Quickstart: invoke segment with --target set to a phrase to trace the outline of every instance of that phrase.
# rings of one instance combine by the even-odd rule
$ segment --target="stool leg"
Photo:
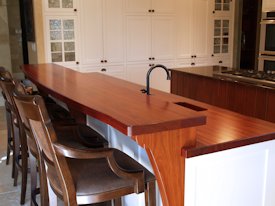
[[[155,181],[151,181],[153,182],[150,182],[146,184],[145,195],[145,205],[148,206],[156,206],[156,194]]]
[[[10,157],[10,147],[12,139],[11,132],[11,120],[10,113],[6,111],[6,115],[7,129],[7,154],[6,165],[10,164],[9,163]]]
[[[30,169],[31,177],[31,206],[33,206],[37,205],[36,199],[37,189],[37,173],[36,158],[31,154],[33,153],[29,152]]]
[[[26,145],[21,145],[21,150],[22,166],[22,175],[21,192],[21,198],[20,203],[23,204],[25,203],[26,192],[27,184],[28,166],[28,157]]]
[[[13,129],[14,133],[14,143],[13,141],[14,147],[14,155],[13,153],[14,157],[13,156],[14,160],[14,186],[17,186],[18,174],[18,169],[19,169],[17,165],[19,164],[20,158],[20,147],[19,132],[19,128],[14,125]]]

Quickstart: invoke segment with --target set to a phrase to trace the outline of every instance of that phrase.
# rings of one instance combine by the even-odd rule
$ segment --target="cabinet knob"
[[[101,60],[101,63],[104,63],[104,60]]]
[[[196,64],[193,62],[192,61],[191,66],[194,66]]]
[[[102,68],[101,70],[102,72],[106,72],[108,70],[106,68]]]
[[[194,55],[194,59],[195,58],[198,56]]]
[[[156,64],[149,64],[150,67],[154,66]]]
[[[214,14],[215,14],[215,11],[211,12]]]
[[[155,11],[156,10],[152,10],[153,14]]]
[[[150,58],[149,56],[149,60],[152,60],[151,56]]]
[[[210,55],[213,57],[214,57],[214,54]]]
[[[148,10],[149,13],[153,11],[152,10]]]
[[[74,12],[77,12],[77,9],[74,9]]]
[[[155,60],[154,56],[153,58],[152,56],[152,60]]]
[[[79,65],[79,62],[77,60],[76,64]]]
[[[224,62],[220,60],[219,63],[222,64]]]
[[[105,60],[104,59],[104,63],[107,63],[109,61]]]

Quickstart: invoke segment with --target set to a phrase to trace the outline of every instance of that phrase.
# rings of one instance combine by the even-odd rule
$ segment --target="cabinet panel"
[[[174,50],[175,46],[174,41],[175,40],[174,35],[174,17],[168,16],[153,16],[152,19],[152,54],[156,60],[170,60],[174,58]]]
[[[147,61],[148,59],[151,55],[151,18],[148,16],[127,16],[127,46],[127,62],[143,61]]]
[[[152,9],[151,6],[151,1],[149,0],[125,0],[125,5],[127,14],[128,13],[148,13],[148,10],[151,9]]]
[[[124,41],[124,37],[125,31],[124,33],[123,14],[123,0],[107,0],[109,1],[105,1],[104,18],[104,59],[108,61],[110,63],[120,63],[124,61],[124,50],[125,46]]]
[[[177,43],[176,47],[177,49],[176,54],[177,52],[176,58],[190,58],[192,53],[192,46],[193,48],[192,39],[192,1],[188,0],[177,0],[176,3],[177,10],[176,25],[176,35]]]
[[[210,23],[209,25],[210,19],[210,0],[194,0],[193,3],[193,22],[192,20],[193,27],[192,32],[193,30],[193,54],[194,54],[198,57],[205,57],[209,56],[210,58],[210,53],[211,53],[209,41],[210,39]]]
[[[103,57],[103,21],[102,4],[102,0],[82,0],[81,3],[81,10],[80,14],[81,26],[81,34],[82,56],[82,60],[81,60],[83,64],[100,64],[101,61]]]
[[[165,13],[174,14],[175,10],[175,0],[152,0],[152,9],[156,10],[155,11],[155,13]]]

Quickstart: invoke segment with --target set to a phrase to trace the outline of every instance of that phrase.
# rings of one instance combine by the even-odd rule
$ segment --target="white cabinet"
[[[131,14],[136,14],[134,15],[143,14],[153,13],[160,14],[174,14],[175,10],[175,0],[125,0],[125,3],[126,13]]]
[[[149,64],[142,63],[144,64],[131,64],[127,65],[127,80],[141,85],[141,89],[146,87],[146,79],[147,73],[150,68],[151,67],[147,65]],[[150,76],[150,88],[152,88],[160,90],[166,92],[170,92],[170,80],[167,80],[167,75],[165,71],[161,68],[155,68],[152,72]],[[165,62],[158,62],[163,65],[165,65],[169,70],[169,68],[173,68],[175,67],[174,62],[167,62],[163,61]]]
[[[188,62],[187,66],[196,65],[196,62],[200,62],[196,59],[211,58],[211,46],[210,42],[211,38],[210,34],[211,20],[211,0],[177,0],[177,31],[176,29],[177,48],[176,53],[177,51],[176,59],[177,57],[177,62]]]
[[[123,6],[122,0],[82,0],[80,6],[81,10],[80,14],[81,28],[81,34],[82,56],[81,60],[84,65],[92,65],[96,66],[110,64],[119,64],[123,63],[124,59],[124,39]]]
[[[76,16],[59,16],[47,15],[45,18],[46,38],[46,58],[47,62],[51,62],[60,64],[68,67],[77,69],[78,61],[78,51],[77,38],[78,32],[77,26],[78,22]]]
[[[223,1],[215,0],[213,7],[212,5],[213,11],[212,20],[212,24],[211,29],[212,27],[211,35],[212,53],[213,60],[215,65],[229,66],[230,68],[232,65],[232,57],[233,45],[233,41],[234,11],[234,6],[232,1],[228,0]]]
[[[43,0],[44,6],[44,11],[49,12],[53,12],[64,13],[75,11],[77,11],[77,6],[78,8],[77,2],[78,4],[77,0]]]
[[[275,1],[273,0],[263,0],[262,5],[262,11],[265,12],[275,11]]]

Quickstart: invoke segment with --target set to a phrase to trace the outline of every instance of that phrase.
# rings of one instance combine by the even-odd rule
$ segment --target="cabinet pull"
[[[106,72],[107,71],[106,68],[102,68],[101,70],[102,72]]]
[[[224,62],[220,60],[219,63],[222,64]]]
[[[156,64],[149,64],[150,67],[154,66]]]
[[[191,62],[191,66],[194,66],[195,65],[194,61],[192,64]]]

